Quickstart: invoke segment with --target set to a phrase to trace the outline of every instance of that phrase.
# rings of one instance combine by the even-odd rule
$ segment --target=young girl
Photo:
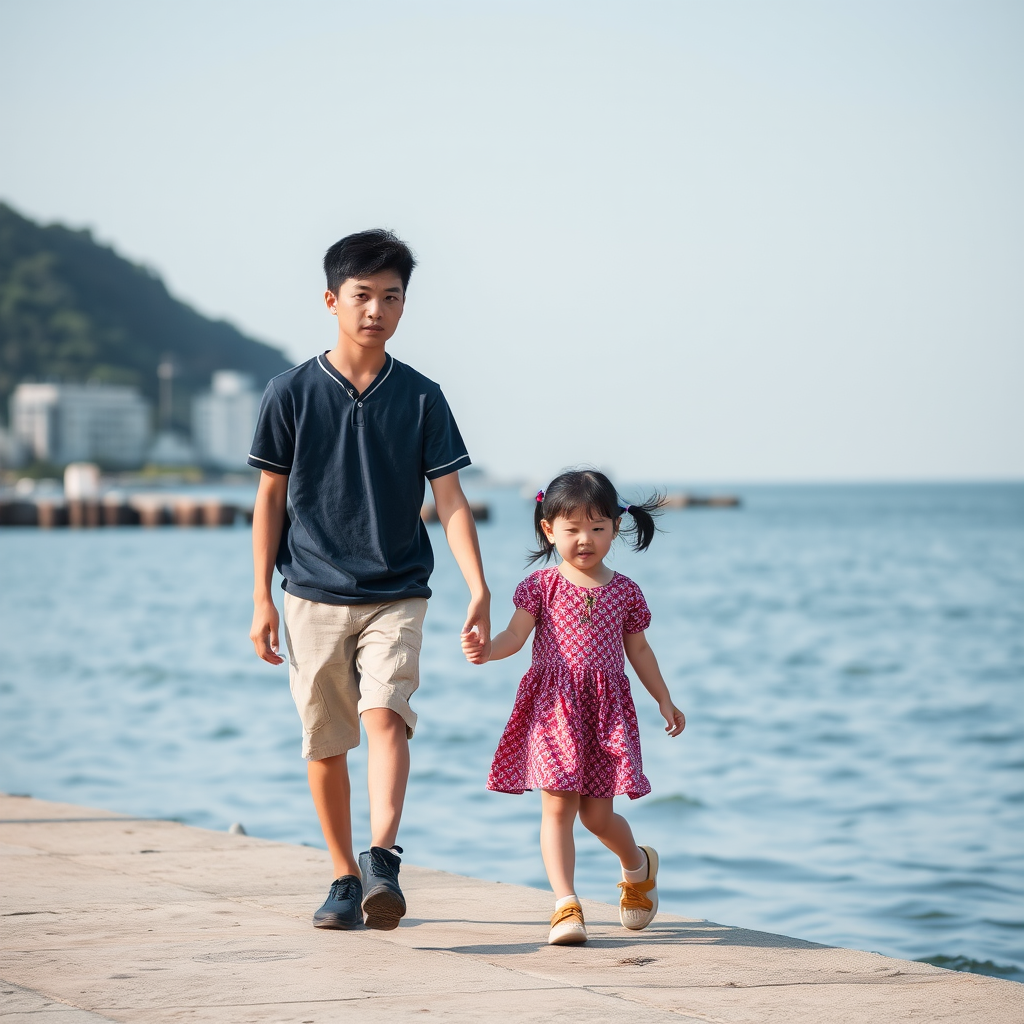
[[[651,791],[643,773],[636,715],[624,666],[623,652],[660,709],[670,737],[685,729],[685,716],[675,706],[644,633],[651,616],[639,586],[603,564],[625,514],[630,516],[635,550],[646,550],[654,536],[657,501],[621,506],[615,488],[602,472],[573,470],[558,477],[536,497],[535,528],[540,545],[530,561],[560,555],[560,564],[536,572],[519,584],[514,596],[515,612],[508,627],[487,644],[474,630],[461,637],[465,655],[475,665],[518,653],[536,626],[531,667],[520,683],[512,714],[495,753],[487,785],[490,790],[520,794],[535,787],[542,790],[541,851],[556,901],[548,941],[552,944],[579,944],[587,940],[581,905],[574,891],[575,850],[572,830],[576,818],[619,858],[622,870],[620,921],[633,931],[646,927],[656,915],[658,857],[654,848],[637,846],[628,822],[613,810],[613,796],[627,794],[634,799]]]

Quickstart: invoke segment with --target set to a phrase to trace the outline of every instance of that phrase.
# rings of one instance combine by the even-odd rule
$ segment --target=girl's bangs
[[[560,516],[567,518],[585,517],[591,521],[596,521],[602,519],[609,519],[613,522],[621,516],[621,511],[617,505],[613,516],[604,507],[594,503],[582,503],[573,506],[558,509],[554,514],[555,519]]]

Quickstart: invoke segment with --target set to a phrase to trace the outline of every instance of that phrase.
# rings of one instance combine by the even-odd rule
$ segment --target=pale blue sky
[[[177,295],[302,359],[333,344],[332,321],[322,309],[319,261],[325,247],[347,232],[381,223],[407,237],[421,259],[393,351],[442,383],[477,461],[499,473],[541,476],[586,460],[610,468],[623,480],[709,481],[946,479],[1024,476],[1024,10],[1019,2],[625,2],[137,3],[0,0],[0,196],[33,217],[87,226],[126,256],[156,267]]]

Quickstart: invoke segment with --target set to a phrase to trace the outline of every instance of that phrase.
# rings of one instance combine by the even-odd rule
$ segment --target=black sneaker
[[[390,930],[397,927],[400,919],[406,912],[406,903],[398,882],[401,859],[392,849],[401,853],[402,849],[396,846],[390,850],[375,846],[359,855],[359,863],[366,894],[361,902],[367,928]]]
[[[358,927],[362,922],[361,902],[362,898],[362,886],[359,878],[354,875],[343,875],[332,883],[326,902],[313,914],[314,927],[347,930]]]

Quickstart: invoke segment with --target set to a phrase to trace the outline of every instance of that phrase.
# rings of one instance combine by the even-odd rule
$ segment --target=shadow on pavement
[[[813,949],[833,948],[826,945],[775,934],[705,922],[680,924],[674,923],[656,924],[641,932],[624,934],[620,937],[592,936],[586,944],[576,949],[618,949],[643,947],[654,951],[658,946],[707,945],[760,948]],[[417,947],[422,949],[476,955],[512,955],[533,953],[548,947],[546,941],[540,940],[532,942],[510,943],[487,943],[452,946],[429,946]],[[407,924],[464,924],[471,928],[475,925],[500,925],[505,927],[528,926],[542,932],[546,922],[477,922],[448,920],[450,921],[411,921]],[[588,922],[594,928],[612,922]]]

